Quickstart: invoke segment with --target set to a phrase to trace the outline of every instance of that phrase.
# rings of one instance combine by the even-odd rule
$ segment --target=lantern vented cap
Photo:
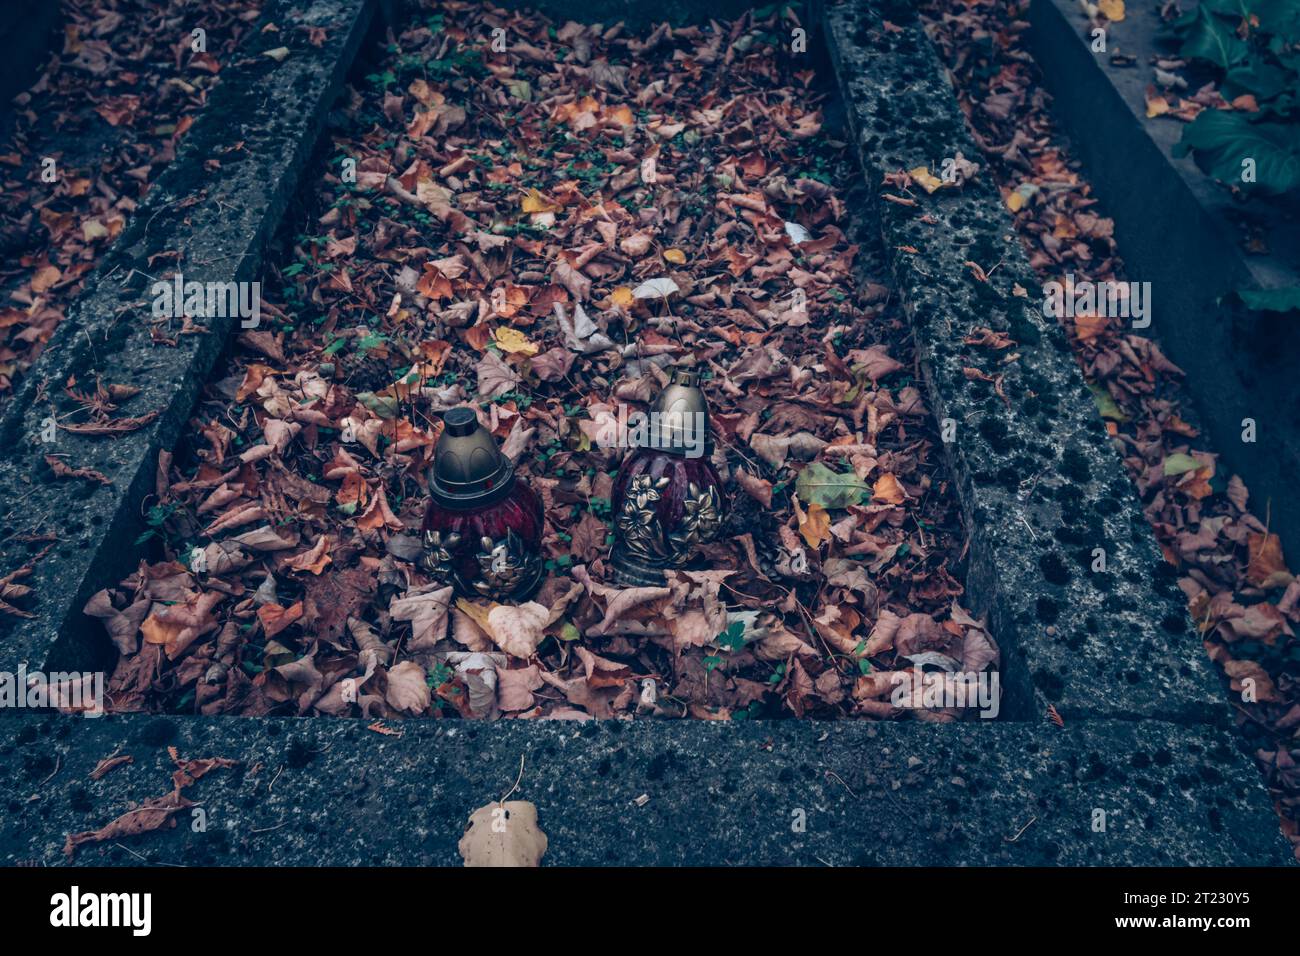
[[[435,447],[430,484],[430,496],[440,505],[454,509],[466,509],[494,502],[507,494],[514,476],[513,463],[501,452],[491,434],[479,424],[475,411],[466,405],[447,410],[443,416],[444,429]]]
[[[679,368],[674,372],[671,382],[661,393],[652,407],[652,421],[656,421],[658,434],[655,447],[678,454],[697,454],[711,445],[708,405],[696,372]]]

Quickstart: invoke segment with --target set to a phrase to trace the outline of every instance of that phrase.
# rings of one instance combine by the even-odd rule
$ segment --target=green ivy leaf
[[[1244,5],[1258,18],[1260,31],[1283,39],[1288,42],[1300,41],[1300,5],[1293,0],[1237,0],[1239,6]]]
[[[1116,422],[1127,422],[1128,418],[1119,407],[1115,400],[1105,388],[1095,384],[1089,384],[1089,388],[1094,398],[1095,403],[1101,416]]]
[[[1286,71],[1277,66],[1252,59],[1226,71],[1223,93],[1226,98],[1230,100],[1243,93],[1253,94],[1258,101],[1267,101],[1291,88],[1291,81]]]
[[[1187,454],[1179,453],[1171,455],[1165,459],[1163,466],[1163,474],[1167,477],[1178,476],[1202,467],[1202,463]]]
[[[870,495],[870,490],[864,481],[851,472],[843,474],[835,472],[823,463],[815,462],[804,467],[800,472],[796,481],[796,494],[806,504],[816,503],[827,509],[845,509],[852,505],[859,504]]]

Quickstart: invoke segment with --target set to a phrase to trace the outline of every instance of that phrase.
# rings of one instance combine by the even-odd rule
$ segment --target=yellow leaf
[[[1125,20],[1125,4],[1124,0],[1098,0],[1097,6],[1099,10],[1106,18],[1112,22],[1119,22]]]
[[[1158,95],[1152,90],[1148,90],[1145,100],[1147,118],[1154,118],[1170,112],[1171,108],[1170,104],[1162,97]]]
[[[669,248],[663,252],[663,258],[667,261],[679,265],[684,265],[687,260],[685,253],[681,249],[675,248]]]
[[[486,633],[490,633],[490,626],[488,622],[488,617],[491,611],[499,605],[492,601],[486,608],[464,598],[458,598],[455,605],[469,617]]]
[[[619,286],[612,291],[610,298],[613,304],[624,309],[628,309],[632,307],[635,302],[635,297],[630,287],[626,286]]]
[[[825,508],[814,501],[808,507],[805,518],[800,522],[799,530],[801,535],[810,547],[817,548],[830,537],[830,523],[829,514]]]
[[[908,175],[913,179],[911,180],[921,185],[929,195],[946,184],[941,180],[930,173],[927,166],[922,165],[908,171]]]
[[[550,200],[540,193],[535,187],[525,193],[521,202],[521,211],[528,214],[545,213],[553,213],[560,212],[563,207]]]
[[[1017,212],[1024,206],[1025,198],[1019,191],[1011,191],[1007,197],[1006,203],[1010,211]]]
[[[83,237],[88,242],[105,237],[109,235],[109,231],[99,219],[90,219],[83,221],[82,225]]]
[[[502,351],[512,354],[519,354],[527,356],[538,355],[539,347],[516,329],[507,327],[497,327],[493,334],[495,343]]]
[[[182,623],[164,621],[159,619],[156,614],[151,614],[141,623],[141,629],[145,642],[150,644],[169,645],[175,641],[184,627]]]

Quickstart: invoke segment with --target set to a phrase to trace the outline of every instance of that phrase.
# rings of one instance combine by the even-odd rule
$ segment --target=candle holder
[[[430,498],[423,521],[421,567],[438,581],[454,586],[461,595],[515,603],[528,600],[540,587],[543,577],[541,553],[543,510],[539,499],[525,483],[517,479],[513,462],[501,452],[491,434],[480,425],[473,409],[463,406],[448,410],[443,417],[444,429],[436,445],[430,477]]]
[[[629,586],[657,586],[665,584],[665,569],[686,567],[697,557],[699,545],[716,539],[725,514],[720,478],[710,459],[713,447],[709,428],[707,403],[695,373],[679,370],[658,398],[650,413],[645,443],[634,449],[625,459],[615,480],[611,503],[617,523],[611,561],[617,582]]]

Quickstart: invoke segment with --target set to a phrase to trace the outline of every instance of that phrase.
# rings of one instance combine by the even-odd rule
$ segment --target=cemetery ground
[[[1139,234],[1131,258],[1066,109],[1054,112],[1043,45],[1124,40],[1123,4],[1074,23],[1021,4],[861,2],[766,7],[544,2],[541,10],[477,3],[267,2],[163,9],[68,4],[48,59],[3,126],[4,355],[0,655],[5,673],[84,674],[108,713],[88,719],[68,683],[36,709],[15,692],[1,719],[0,852],[8,863],[441,865],[508,860],[534,864],[1283,865],[1300,847],[1296,649],[1300,596],[1271,517],[1276,486],[1248,453],[1225,450],[1223,421],[1252,418],[1262,436],[1291,436],[1286,405],[1219,390],[1206,426],[1207,379],[1166,354],[1166,288]],[[726,515],[696,561],[648,587],[614,579],[614,481],[627,449],[605,439],[622,412],[645,410],[680,369],[697,372],[708,402]],[[421,526],[443,411],[469,404],[544,505],[543,585],[527,602],[488,601],[437,580],[422,561]],[[465,822],[505,800],[526,823],[490,847]],[[1068,273],[1070,287],[1126,290],[1058,315],[1043,306]],[[206,308],[211,288],[239,288],[245,308]]]

